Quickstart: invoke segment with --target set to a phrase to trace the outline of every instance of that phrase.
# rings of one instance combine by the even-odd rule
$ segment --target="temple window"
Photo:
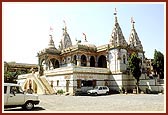
[[[73,62],[76,66],[77,64],[77,57],[78,56],[74,55]]]
[[[127,56],[123,55],[123,63],[126,64],[126,57]]]
[[[51,87],[53,87],[53,82],[55,81],[51,80]]]
[[[95,67],[95,60],[94,56],[91,56],[90,61],[90,67]]]
[[[59,80],[57,80],[57,86],[59,86]]]
[[[104,68],[108,68],[107,67],[106,57],[103,55],[101,55],[98,60],[98,67]]]

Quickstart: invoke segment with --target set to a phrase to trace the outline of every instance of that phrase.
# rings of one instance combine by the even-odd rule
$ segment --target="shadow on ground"
[[[21,108],[6,108],[8,109],[4,109],[4,111],[28,111]],[[29,111],[39,111],[46,110],[44,108],[40,107],[35,107],[31,110]]]

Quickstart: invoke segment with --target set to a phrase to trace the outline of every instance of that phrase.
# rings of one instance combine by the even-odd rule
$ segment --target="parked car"
[[[96,86],[94,89],[90,90],[87,91],[87,94],[92,94],[96,95],[105,94],[109,94],[109,88],[106,86]]]
[[[38,95],[36,94],[29,94],[23,91],[21,87],[22,86],[17,85],[19,84],[8,83],[4,83],[4,108],[22,107],[23,109],[30,110],[34,108],[34,104],[35,105],[39,104],[40,100],[39,102]]]

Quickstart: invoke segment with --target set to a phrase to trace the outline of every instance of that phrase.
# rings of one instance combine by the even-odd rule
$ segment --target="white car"
[[[21,87],[22,86],[17,85],[19,84],[8,83],[4,83],[4,108],[20,107],[24,108],[22,109],[30,110],[34,108],[34,104],[35,105],[39,104],[40,100],[39,102],[38,95],[34,94],[29,94],[23,91]]]
[[[90,94],[98,95],[103,94],[109,94],[109,88],[106,86],[97,86],[92,90],[88,90],[87,93]]]

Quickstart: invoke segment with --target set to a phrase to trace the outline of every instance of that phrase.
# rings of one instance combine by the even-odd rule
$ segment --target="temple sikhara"
[[[111,39],[107,39],[107,44],[102,45],[100,46],[96,46],[88,41],[87,34],[83,33],[84,39],[80,40],[76,40],[76,44],[72,44],[71,38],[67,30],[68,26],[64,24],[61,41],[59,42],[59,46],[60,47],[56,48],[54,42],[54,38],[52,34],[49,35],[49,41],[48,46],[37,53],[38,61],[38,72],[33,72],[28,74],[18,75],[18,83],[22,86],[24,90],[33,89],[34,93],[41,94],[55,94],[58,90],[62,90],[73,95],[78,92],[85,92],[90,89],[94,88],[94,87],[99,85],[104,86],[108,86],[111,91],[116,91],[120,92],[124,90],[125,91],[132,91],[135,87],[136,81],[129,71],[128,66],[128,58],[134,51],[138,56],[142,60],[141,67],[142,74],[140,78],[140,89],[145,92],[147,88],[162,90],[153,85],[158,83],[152,80],[151,80],[146,76],[145,71],[146,68],[144,63],[145,59],[143,47],[136,31],[135,21],[131,17],[130,30],[130,36],[126,38],[125,37],[122,32],[122,30],[118,21],[117,13],[115,10],[114,15],[114,27],[113,25],[111,36],[108,37]]]

